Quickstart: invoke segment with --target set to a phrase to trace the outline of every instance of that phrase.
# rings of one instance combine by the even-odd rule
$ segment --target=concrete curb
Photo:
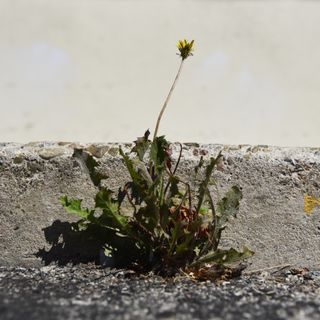
[[[222,148],[225,159],[224,172],[216,171],[215,176],[220,193],[235,184],[242,187],[244,196],[238,218],[231,222],[224,235],[223,245],[239,247],[244,245],[257,252],[251,260],[250,269],[260,268],[287,263],[292,265],[316,268],[320,266],[320,236],[319,207],[315,207],[312,214],[308,215],[304,212],[304,195],[310,195],[316,198],[320,197],[320,148],[284,148],[264,146],[235,146],[184,144],[180,175],[189,178],[191,169],[203,154],[205,159],[216,155]],[[82,259],[91,258],[97,254],[87,243],[85,251],[82,239],[68,238],[69,223],[72,219],[62,208],[57,199],[63,194],[84,199],[84,205],[92,206],[92,197],[96,191],[90,179],[79,161],[72,156],[75,148],[82,148],[92,153],[100,164],[101,170],[108,175],[107,184],[116,190],[128,177],[118,153],[119,144],[87,144],[44,142],[26,144],[6,143],[0,144],[0,265],[11,266],[36,266],[53,261],[59,262],[72,261],[70,257]],[[173,157],[177,157],[178,145],[174,143],[173,148],[174,152]],[[62,238],[69,240],[69,247],[61,243]],[[130,150],[131,144],[120,144],[126,150]]]

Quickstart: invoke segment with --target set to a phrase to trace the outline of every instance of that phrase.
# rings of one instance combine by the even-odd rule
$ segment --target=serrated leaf
[[[84,168],[88,173],[92,181],[95,186],[100,187],[101,180],[106,178],[106,175],[105,175],[101,173],[96,169],[99,165],[92,155],[87,152],[86,152],[81,149],[75,149],[74,152],[73,156],[78,159]]]
[[[154,166],[155,172],[157,175],[161,173],[164,169],[166,160],[169,158],[167,152],[166,152],[169,146],[169,144],[167,140],[166,140],[164,136],[160,136],[155,138],[151,145],[150,153],[150,157],[152,161]]]
[[[185,252],[189,251],[193,251],[193,247],[190,245],[192,241],[193,239],[194,241],[194,233],[190,232],[189,232],[185,234],[183,238],[183,242],[179,243],[176,247],[175,251],[177,255],[180,255],[184,253]]]
[[[210,162],[207,166],[205,171],[205,175],[204,179],[200,184],[198,192],[198,200],[197,209],[195,210],[199,211],[202,205],[206,194],[208,189],[208,184],[209,186],[211,176],[213,172],[215,166],[217,162],[220,158],[222,156],[220,152],[216,158],[212,158],[211,157]]]
[[[255,253],[246,247],[244,247],[241,253],[233,248],[231,248],[227,250],[218,249],[215,251],[209,253],[196,261],[189,266],[195,267],[193,266],[200,266],[201,264],[208,263],[213,263],[225,265],[232,265],[252,256]]]
[[[112,190],[104,189],[97,193],[95,200],[95,207],[103,210],[103,214],[99,217],[99,221],[104,224],[108,223],[110,227],[117,228],[121,231],[126,231],[128,226],[128,218],[122,215],[118,212],[119,206],[118,202],[112,198]]]
[[[112,196],[113,192],[111,190],[107,189],[103,189],[96,194],[95,201],[95,207],[97,208],[101,208],[103,209],[108,208],[112,211],[118,211],[118,204],[117,200],[113,199]]]
[[[150,134],[150,132],[148,129],[144,134],[144,136],[142,137],[138,137],[136,141],[134,141],[135,145],[131,151],[131,152],[135,152],[138,155],[139,159],[139,160],[143,161],[144,156],[149,147],[151,142],[148,138]]]
[[[144,163],[138,159],[130,159],[128,155],[125,154],[121,148],[120,149],[120,153],[122,157],[130,175],[132,180],[135,185],[139,190],[141,197],[145,196],[145,193],[148,187],[152,185],[152,180],[144,165]]]
[[[59,198],[60,202],[68,213],[75,215],[83,219],[88,219],[94,212],[92,209],[91,211],[88,209],[83,209],[81,208],[81,204],[82,200],[80,199],[68,199],[68,197],[66,195]]]
[[[233,186],[218,203],[217,206],[217,211],[219,212],[218,221],[218,226],[216,227],[223,228],[231,216],[232,217],[236,217],[237,214],[239,210],[239,205],[240,201],[242,198],[242,193],[238,186]]]
[[[231,217],[236,217],[239,210],[239,204],[242,197],[242,192],[237,186],[233,186],[226,194],[218,203],[217,208],[217,214],[215,215],[214,230],[214,238],[218,246],[220,240],[222,231],[225,229],[228,221]]]
[[[154,234],[154,230],[158,224],[159,218],[160,217],[159,210],[158,206],[153,202],[147,202],[149,203],[145,206],[141,207],[138,211],[134,216],[134,218],[142,224],[150,233]]]

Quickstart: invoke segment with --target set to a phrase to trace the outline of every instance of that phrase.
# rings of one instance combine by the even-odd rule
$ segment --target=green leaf
[[[98,220],[102,223],[106,224],[106,223],[110,224],[109,227],[119,228],[120,231],[127,231],[128,223],[128,218],[122,215],[118,212],[119,208],[118,202],[112,198],[112,190],[104,189],[97,193],[95,200],[95,207],[103,209],[103,213]]]
[[[95,204],[96,208],[101,208],[103,209],[108,208],[112,211],[118,211],[118,202],[114,199],[112,197],[113,192],[109,189],[103,189],[97,193],[95,199]]]
[[[203,216],[206,216],[208,214],[209,210],[207,207],[201,207],[199,210],[199,214]]]
[[[241,253],[233,248],[226,250],[219,249],[213,252],[211,252],[197,260],[190,265],[190,267],[199,266],[202,264],[207,263],[213,263],[225,265],[232,265],[252,256],[255,253],[246,247],[244,247]]]
[[[82,200],[78,199],[68,199],[68,197],[66,195],[59,198],[60,202],[68,213],[75,215],[83,219],[89,219],[90,216],[93,215],[94,211],[92,209],[91,211],[88,209],[83,209],[81,208],[81,204]]]
[[[125,154],[121,148],[119,150],[122,157],[131,177],[134,184],[138,187],[142,197],[143,195],[144,197],[144,193],[152,183],[152,180],[148,172],[145,167],[144,163],[138,159],[130,159],[129,156]]]
[[[167,238],[168,234],[165,232],[167,231],[170,219],[169,218],[169,208],[167,204],[166,203],[161,206],[159,211],[160,219],[160,224],[162,231],[163,235],[164,233]]]
[[[238,186],[233,186],[226,194],[217,204],[217,212],[215,216],[214,229],[214,237],[216,245],[218,245],[220,240],[222,231],[225,229],[228,221],[231,217],[236,217],[239,210],[239,204],[242,197],[242,193]]]
[[[73,156],[78,159],[88,172],[90,177],[92,181],[95,186],[100,187],[101,180],[106,178],[106,175],[103,174],[97,171],[96,169],[99,165],[92,155],[87,152],[86,152],[81,149],[75,149]]]
[[[144,134],[144,136],[142,137],[138,137],[136,141],[134,141],[135,145],[131,151],[131,152],[135,152],[138,155],[139,159],[139,160],[143,161],[144,156],[149,147],[151,142],[148,138],[150,134],[150,132],[148,129]]]
[[[184,233],[185,226],[184,226],[183,222],[175,222],[174,220],[170,220],[172,221],[174,226],[173,227],[171,230],[171,235],[169,239],[170,246],[170,250],[169,251],[172,255],[176,249],[177,242],[178,240]]]
[[[194,233],[190,232],[186,232],[183,237],[183,241],[179,243],[176,247],[176,254],[179,255],[183,254],[185,252],[189,251],[193,251],[193,247],[191,244],[195,237],[194,238]]]
[[[149,203],[145,206],[141,207],[138,211],[134,216],[134,218],[142,224],[150,233],[154,234],[154,229],[157,227],[160,215],[159,212],[159,207],[153,202],[147,202]]]
[[[164,136],[160,136],[155,138],[151,145],[150,156],[151,159],[154,165],[155,172],[157,175],[161,173],[165,168],[165,163],[169,158],[167,151],[169,144],[167,140],[166,140]]]
[[[226,224],[230,217],[236,217],[237,214],[239,210],[239,205],[240,201],[242,198],[242,193],[238,186],[233,186],[219,202],[218,201],[217,208],[218,213],[219,211],[218,220],[218,226],[216,227],[223,228],[224,228]]]
[[[218,155],[216,158],[212,158],[211,157],[210,162],[206,168],[205,173],[205,177],[203,181],[200,184],[198,192],[198,198],[197,211],[199,211],[203,203],[210,181],[211,176],[215,166],[220,158],[222,157],[221,153],[220,151]]]

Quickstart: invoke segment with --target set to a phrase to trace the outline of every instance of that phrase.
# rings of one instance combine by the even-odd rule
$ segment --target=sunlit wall
[[[320,146],[320,1],[225,0],[189,1],[167,0],[163,1],[85,0],[30,0],[26,1],[0,0],[0,141],[17,141],[21,142],[45,140],[82,141],[131,141],[148,129],[153,130],[158,114],[179,66],[175,45],[179,38],[195,39],[195,55],[188,59],[160,127],[160,134],[166,134],[169,140],[235,144],[266,144],[286,146]]]

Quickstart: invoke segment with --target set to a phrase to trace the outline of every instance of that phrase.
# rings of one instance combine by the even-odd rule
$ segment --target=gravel
[[[107,319],[165,319],[222,319],[226,320],[237,319],[319,319],[320,309],[320,272],[304,270],[283,270],[276,273],[265,272],[243,275],[239,278],[217,284],[209,282],[196,282],[187,278],[164,279],[156,276],[139,276],[129,271],[105,269],[92,265],[63,266],[47,266],[40,268],[14,268],[0,267],[0,319]]]

